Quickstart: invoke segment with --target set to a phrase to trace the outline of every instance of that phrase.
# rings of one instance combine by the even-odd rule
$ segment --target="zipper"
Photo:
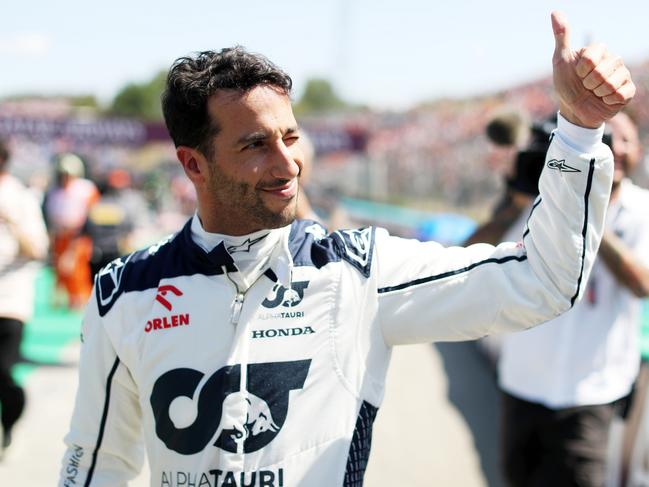
[[[238,285],[230,276],[227,270],[227,266],[223,266],[224,273],[228,279],[233,285],[235,289],[235,296],[231,306],[231,316],[230,321],[233,326],[237,326],[239,322],[241,315],[245,298],[247,291],[253,287],[265,273],[262,273],[247,287],[246,291],[241,291]],[[269,258],[266,260],[270,260]]]
[[[241,314],[242,309],[245,296],[245,293],[241,293],[237,288],[237,293],[235,297],[232,305],[231,322],[234,326],[238,325]]]

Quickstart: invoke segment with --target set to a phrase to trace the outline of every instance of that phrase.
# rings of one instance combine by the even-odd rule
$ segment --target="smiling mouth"
[[[290,199],[294,197],[297,193],[298,185],[297,178],[290,180],[281,182],[281,184],[277,184],[269,186],[263,186],[258,189],[262,191],[283,199]]]

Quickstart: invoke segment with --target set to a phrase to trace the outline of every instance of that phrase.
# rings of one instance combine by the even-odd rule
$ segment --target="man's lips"
[[[259,188],[260,190],[270,194],[277,197],[284,199],[288,199],[292,198],[297,194],[298,186],[297,178],[296,178],[282,184],[265,186]]]

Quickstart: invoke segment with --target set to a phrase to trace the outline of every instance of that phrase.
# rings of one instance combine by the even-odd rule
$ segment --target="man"
[[[649,192],[634,185],[625,177],[632,173],[640,159],[639,140],[636,127],[626,114],[619,113],[609,121],[615,166],[610,204],[600,250],[588,282],[584,300],[562,316],[535,329],[509,335],[503,339],[499,368],[499,381],[503,392],[503,459],[505,474],[511,486],[562,485],[601,486],[605,484],[608,438],[617,403],[631,392],[640,364],[639,344],[640,298],[649,295],[649,220],[645,211],[649,204]],[[518,223],[504,238],[514,237],[525,223]]]
[[[294,221],[302,161],[298,128],[289,103],[291,79],[267,60],[238,48],[178,59],[169,74],[162,105],[167,126],[177,148],[177,156],[198,194],[198,211],[180,233],[151,248],[120,260],[100,272],[84,323],[80,384],[59,485],[122,485],[142,464],[141,430],[150,463],[152,485],[243,486],[361,486],[370,448],[372,423],[382,399],[391,345],[408,343],[463,339],[530,326],[564,311],[581,295],[580,280],[588,273],[601,231],[610,187],[611,153],[601,142],[602,124],[628,102],[635,90],[627,69],[604,50],[594,46],[576,54],[568,48],[565,20],[555,14],[555,79],[563,116],[548,158],[563,161],[575,171],[548,170],[541,180],[543,203],[537,206],[525,244],[446,249],[437,244],[403,240],[371,228],[326,234],[322,227],[311,221]]]
[[[99,200],[89,208],[87,217],[80,231],[80,237],[89,239],[90,243],[85,244],[92,248],[90,259],[90,270],[92,276],[96,275],[103,267],[133,249],[130,242],[133,234],[135,221],[141,217],[138,213],[144,209],[137,199],[131,198],[136,195],[130,192],[131,178],[129,173],[123,169],[112,169],[106,176],[99,187],[100,195]]]
[[[302,164],[299,175],[300,179],[300,186],[299,191],[300,195],[298,199],[295,214],[295,219],[306,219],[315,221],[324,224],[311,205],[309,198],[305,195],[305,188],[311,183],[311,177],[315,155],[315,149],[310,139],[305,132],[301,132],[299,142],[302,155]]]
[[[43,260],[47,255],[48,237],[38,201],[22,183],[8,172],[10,155],[7,143],[0,139],[0,400],[2,433],[0,447],[0,457],[11,443],[13,427],[22,414],[25,404],[25,395],[23,389],[14,380],[11,374],[12,368],[20,359],[20,345],[22,338],[24,324],[32,315],[34,303],[34,282],[38,268],[35,260]]]
[[[80,231],[87,217],[89,209],[99,198],[99,191],[92,181],[84,177],[85,173],[84,163],[77,155],[70,153],[56,155],[55,168],[55,184],[45,194],[43,207],[47,225],[50,232],[53,264],[56,276],[56,291],[55,300],[59,301],[58,293],[65,292],[68,307],[72,309],[82,309],[92,290],[92,278],[89,264],[91,249],[86,239],[80,237]]]

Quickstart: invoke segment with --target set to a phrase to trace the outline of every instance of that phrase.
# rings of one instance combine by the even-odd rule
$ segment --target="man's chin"
[[[264,214],[261,219],[264,227],[269,229],[276,228],[280,228],[291,224],[296,218],[296,205],[292,203],[280,210],[273,211],[269,208],[265,208]]]
[[[282,227],[291,224],[296,218],[296,209],[295,205],[291,205],[291,207],[287,208],[279,214],[280,220],[280,227]]]

